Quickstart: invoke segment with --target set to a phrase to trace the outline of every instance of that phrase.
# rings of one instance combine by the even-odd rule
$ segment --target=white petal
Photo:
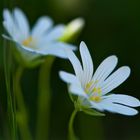
[[[80,44],[80,52],[82,60],[83,66],[84,75],[83,76],[84,82],[87,83],[91,80],[93,73],[93,64],[91,56],[87,47],[85,43],[82,41]]]
[[[82,67],[80,62],[76,56],[73,52],[74,51],[69,50],[71,49],[66,49],[65,51],[67,56],[70,61],[72,65],[76,75],[81,82],[82,80],[83,72]]]
[[[38,47],[38,52],[39,52],[44,55],[52,55],[62,58],[68,58],[65,50],[67,49],[71,50],[75,50],[77,48],[73,45],[60,42],[54,42],[56,43],[46,44],[46,45],[39,48]]]
[[[87,94],[86,94],[80,85],[73,84],[69,86],[69,92],[72,92],[70,93],[74,94],[78,96],[81,96],[87,98],[88,98]]]
[[[69,84],[78,84],[79,82],[76,76],[70,73],[64,72],[65,71],[60,71],[59,74],[60,78],[64,81]]]
[[[12,16],[10,12],[6,9],[4,9],[3,14],[4,22],[3,20],[3,25],[6,30],[13,39],[17,38],[15,36],[16,31],[16,27]]]
[[[39,36],[39,38],[43,35],[45,35],[45,32],[46,34],[51,27],[52,27],[53,23],[53,21],[48,17],[47,16],[43,17],[39,18],[39,19],[35,25],[32,31],[32,36],[37,39]]]
[[[103,95],[111,91],[115,88],[119,86],[121,84],[129,77],[130,73],[130,68],[126,66],[124,66],[120,68],[108,77],[104,82],[102,86],[102,89]]]
[[[62,35],[64,32],[65,26],[63,25],[58,25],[54,27],[46,36],[47,37],[45,37],[48,42],[51,41],[53,41],[54,39],[54,41],[59,39]]]
[[[8,24],[8,22],[4,21],[3,20],[3,25],[5,29],[12,38],[13,38],[14,34],[13,36],[13,32]]]
[[[84,19],[82,18],[77,18],[71,21],[71,22],[66,25],[65,30],[63,34],[60,39],[60,40],[66,42],[64,41],[68,41],[71,40],[74,36],[75,38],[75,35],[79,34],[83,27],[84,27],[85,23]]]
[[[28,38],[29,34],[29,24],[26,16],[25,15],[20,9],[16,8],[15,7],[14,13],[15,23],[16,23],[19,30],[20,31],[22,36],[23,36],[23,40],[24,39]]]
[[[16,40],[11,40],[11,39],[6,37],[6,38],[14,42],[15,44],[14,48],[15,46],[17,49],[20,53],[20,54],[25,60],[30,61],[31,61],[41,56],[43,56],[45,55],[39,52],[39,51],[32,48],[27,47],[23,45],[18,42],[14,41]]]
[[[12,24],[11,23],[13,24],[13,21],[11,13],[10,14],[9,10],[5,9],[3,11],[3,15],[4,21],[8,22],[8,24]]]
[[[100,104],[104,109],[105,110],[112,112],[121,114],[126,115],[133,116],[131,115],[135,115],[139,112],[138,111],[132,108],[118,104],[115,104],[110,102],[104,101],[106,102],[102,101]]]
[[[95,85],[99,85],[102,84],[102,83],[110,74],[114,69],[116,67],[118,60],[116,56],[112,55],[112,56],[106,58],[99,66],[95,72],[94,76],[93,77],[93,81],[97,81],[99,82]]]
[[[71,35],[76,33],[80,31],[83,27],[85,24],[85,23],[84,19],[79,17],[80,18],[77,18],[71,21],[66,27],[67,31],[71,32],[69,33],[66,34],[71,34]]]
[[[2,37],[10,41],[14,41],[12,40],[14,39],[4,34],[2,34]]]
[[[16,43],[16,47],[17,49],[20,53],[20,54],[22,57],[26,62],[30,62],[37,58],[41,56],[43,54],[41,54],[34,50],[30,48],[24,46],[16,42],[14,43]]]
[[[103,97],[106,99],[103,99],[109,101],[113,103],[117,103],[122,104],[127,106],[136,107],[140,106],[140,101],[136,98],[128,95],[118,94],[113,94]]]
[[[104,111],[103,107],[98,103],[91,101],[89,101],[91,105],[89,106],[92,108],[96,109],[100,111]]]

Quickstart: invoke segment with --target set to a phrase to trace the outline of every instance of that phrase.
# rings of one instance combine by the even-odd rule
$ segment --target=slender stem
[[[4,70],[5,78],[6,86],[7,96],[7,100],[8,116],[8,122],[10,126],[10,134],[11,140],[16,140],[17,138],[16,120],[15,113],[15,109],[13,105],[13,101],[11,89],[11,64],[12,63],[11,60],[12,60],[11,53],[11,44],[7,44],[9,45],[8,47],[5,41],[4,42]],[[8,49],[6,48],[9,47]]]
[[[71,140],[77,140],[77,137],[75,135],[73,125],[75,117],[78,111],[76,108],[72,113],[72,114],[69,121],[69,130],[68,139]]]
[[[28,124],[28,115],[24,101],[23,95],[21,90],[20,83],[22,75],[24,70],[22,66],[21,68],[20,65],[15,74],[14,80],[14,84],[15,98],[17,105],[17,110],[16,115],[17,119],[17,123],[20,131],[21,137],[24,140],[32,140]]]
[[[38,106],[38,110],[36,133],[36,140],[45,140],[49,139],[49,129],[50,115],[50,111],[51,95],[50,78],[52,65],[54,61],[54,57],[50,56],[49,55],[46,59],[46,60],[42,65],[40,69],[39,78],[39,89]]]

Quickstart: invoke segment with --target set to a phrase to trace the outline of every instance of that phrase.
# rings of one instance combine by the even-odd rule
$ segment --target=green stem
[[[12,64],[11,59],[12,61],[11,52],[11,48],[10,43],[7,50],[7,45],[5,41],[4,43],[4,68],[5,80],[6,84],[7,98],[8,115],[8,122],[10,126],[10,134],[11,140],[16,140],[17,138],[16,120],[15,113],[15,109],[13,104],[13,100],[12,95],[11,88],[10,84],[11,86],[11,62]]]
[[[75,135],[73,125],[75,117],[78,111],[79,110],[75,109],[72,114],[69,121],[69,127],[68,131],[69,129],[68,139],[71,140],[77,140],[77,137]]]
[[[16,112],[17,122],[18,126],[20,131],[21,137],[23,140],[32,140],[28,124],[28,115],[24,101],[24,98],[21,90],[20,83],[21,78],[24,70],[23,67],[19,67],[16,72],[14,79],[14,86],[15,96],[15,100],[17,104],[17,107],[18,111]]]
[[[54,57],[50,56],[49,55],[46,59],[46,60],[42,65],[40,69],[39,76],[39,89],[38,106],[38,110],[36,133],[36,140],[45,140],[49,139],[49,130],[50,114],[50,109],[51,95],[50,78],[52,65],[54,61]]]

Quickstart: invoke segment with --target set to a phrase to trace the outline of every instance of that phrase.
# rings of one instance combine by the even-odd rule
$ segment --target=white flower
[[[83,18],[77,18],[73,20],[66,26],[64,34],[61,36],[60,40],[63,41],[68,41],[76,37],[80,32],[84,26],[85,24],[85,22]]]
[[[114,89],[124,82],[129,76],[130,74],[130,68],[127,66],[123,66],[121,67],[113,73],[112,72],[116,66],[118,61],[117,57],[113,55],[114,56],[107,57],[99,66],[93,76],[93,63],[90,54],[86,45],[84,42],[81,42],[80,47],[80,52],[82,60],[82,66],[78,59],[72,51],[66,51],[69,59],[73,66],[75,73],[75,75],[62,71],[60,72],[60,76],[65,82],[69,84],[69,92],[74,94],[78,96],[77,102],[81,105],[81,107],[89,108],[93,108],[100,111],[108,111],[125,115],[134,115],[138,113],[139,112],[131,107],[136,107],[140,106],[140,101],[132,96],[120,94],[115,94],[111,92]]]
[[[5,38],[10,40],[16,43],[16,47],[20,53],[20,54],[23,58],[25,60],[28,62],[32,61],[41,56],[50,55],[52,55],[63,58],[66,58],[66,56],[64,52],[64,48],[69,48],[72,49],[72,50],[76,48],[72,45],[64,43],[59,41],[59,38],[63,35],[65,28],[65,26],[63,25],[58,25],[52,28],[53,24],[53,22],[50,18],[46,16],[39,18],[39,19],[31,31],[29,25],[29,24],[27,19],[25,15],[20,9],[16,8],[15,8],[13,12],[11,14],[9,10],[5,9],[3,12],[4,22],[3,20],[3,25],[7,32],[8,32],[9,36],[4,35]]]

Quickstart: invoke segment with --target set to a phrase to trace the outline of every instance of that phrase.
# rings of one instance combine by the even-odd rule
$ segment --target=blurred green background
[[[82,17],[85,19],[86,23],[85,27],[80,36],[74,43],[78,46],[81,40],[84,40],[88,46],[90,51],[96,68],[103,59],[110,55],[114,54],[119,57],[119,66],[124,65],[130,65],[132,72],[130,78],[113,92],[117,93],[122,93],[134,96],[140,99],[140,51],[140,0],[68,0],[2,0],[0,3],[0,20],[2,20],[2,10],[7,7],[10,8],[19,7],[26,13],[30,21],[31,25],[33,25],[39,16],[46,15],[50,16],[56,23],[67,23],[74,18],[78,17]],[[76,116],[75,123],[75,131],[80,140],[140,140],[140,115],[132,117],[123,116],[116,114],[106,113],[106,117],[92,117],[81,112]],[[50,140],[66,140],[67,136],[67,128],[70,115],[74,107],[68,95],[66,84],[61,81],[58,75],[58,71],[62,70],[73,71],[71,65],[68,61],[57,58],[56,59],[53,65],[51,83],[53,93],[52,97],[50,131]],[[38,78],[37,76],[39,68],[26,70],[23,77],[22,82],[25,100],[29,109],[31,117],[30,125],[33,132],[34,132],[36,113],[36,100],[38,96],[37,89],[37,82]],[[0,140],[7,135],[6,120],[6,95],[4,82],[3,63],[3,43],[1,35],[0,38],[0,82],[1,80],[0,89]],[[1,23],[0,24],[0,33],[4,32],[3,31]]]

